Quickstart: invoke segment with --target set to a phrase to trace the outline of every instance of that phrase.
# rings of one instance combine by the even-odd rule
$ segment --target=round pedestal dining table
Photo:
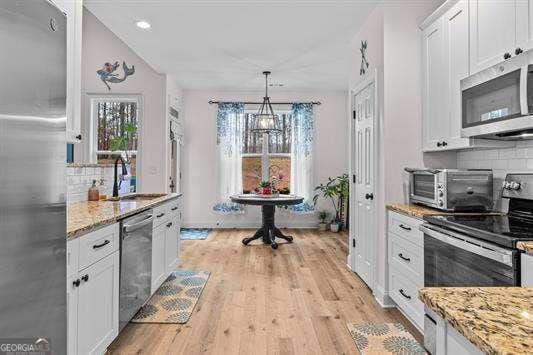
[[[262,212],[262,227],[256,231],[254,235],[243,239],[242,242],[245,245],[256,239],[262,238],[263,243],[268,244],[274,249],[278,249],[278,243],[274,240],[277,238],[283,239],[289,242],[293,242],[293,237],[285,235],[275,226],[275,206],[281,206],[296,205],[302,203],[304,199],[303,197],[292,195],[277,195],[242,194],[230,196],[231,201],[239,204],[254,205],[261,206]]]

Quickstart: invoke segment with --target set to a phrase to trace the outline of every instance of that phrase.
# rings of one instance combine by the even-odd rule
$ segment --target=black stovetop
[[[516,242],[533,240],[533,221],[507,215],[493,215],[470,215],[424,216],[424,220],[437,225],[447,228],[508,248],[516,248]]]

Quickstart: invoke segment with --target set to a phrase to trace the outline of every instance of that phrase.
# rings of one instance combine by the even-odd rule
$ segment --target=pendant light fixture
[[[256,133],[280,133],[281,131],[278,116],[274,112],[268,94],[268,76],[272,73],[269,71],[264,71],[262,75],[265,75],[265,95],[262,103],[258,111],[254,116],[252,131]]]

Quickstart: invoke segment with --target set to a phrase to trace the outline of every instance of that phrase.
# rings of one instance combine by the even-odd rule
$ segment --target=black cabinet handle
[[[165,225],[170,228],[173,224],[174,223],[170,222]]]
[[[82,136],[83,135],[79,134],[78,135],[74,137],[78,140],[82,140]]]
[[[165,214],[166,213],[161,213],[155,216],[158,218],[160,218],[164,216]]]
[[[369,200],[373,200],[374,196],[373,193],[368,193],[366,194],[365,195],[365,199]]]
[[[405,297],[405,298],[410,300],[411,298],[412,297],[406,294],[405,293],[403,289],[399,289],[399,293],[404,297]]]
[[[440,142],[438,142],[436,143],[437,147],[441,147],[442,145],[442,143]]]
[[[405,261],[410,262],[411,259],[404,256],[403,255],[402,253],[399,253],[398,256],[399,257]]]
[[[503,57],[506,61],[508,59],[511,58],[511,54],[507,52],[506,52]]]
[[[171,208],[172,211],[174,211],[178,209],[178,207],[175,207]]]
[[[519,54],[523,53],[523,50],[519,47],[515,49],[515,55],[519,55]]]
[[[89,275],[87,274],[85,275],[81,278],[81,279],[86,282],[89,280]]]
[[[105,240],[102,244],[93,245],[93,249],[97,249],[101,248],[110,243],[110,241],[109,240]]]
[[[443,147],[448,145],[449,144],[445,141],[443,141],[442,144]]]
[[[399,224],[399,227],[405,230],[410,231],[412,230],[411,227],[406,226],[403,224]]]
[[[73,285],[76,287],[80,287],[79,286],[81,282],[80,279],[76,279],[78,280],[73,281]]]

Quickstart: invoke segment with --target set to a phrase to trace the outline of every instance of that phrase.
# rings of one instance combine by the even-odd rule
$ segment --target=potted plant
[[[325,231],[327,226],[326,219],[328,218],[329,214],[327,211],[324,210],[320,211],[318,215],[320,220],[320,221],[318,225],[318,229],[321,231]]]
[[[334,218],[330,225],[331,232],[337,232],[340,230],[342,223],[342,213],[345,199],[349,196],[349,183],[347,173],[333,178],[329,177],[327,183],[322,183],[315,188],[316,193],[312,200],[316,206],[319,196],[331,201],[335,214]]]
[[[265,195],[270,195],[272,192],[271,185],[269,181],[263,181],[260,183],[261,189],[261,193]]]

